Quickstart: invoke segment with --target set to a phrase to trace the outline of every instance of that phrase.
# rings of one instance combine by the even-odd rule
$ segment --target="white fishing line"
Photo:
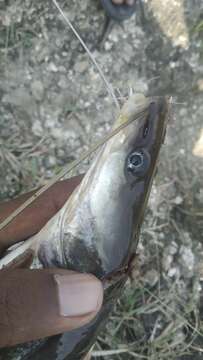
[[[114,102],[117,108],[120,110],[120,106],[112,87],[109,83],[104,74],[101,67],[100,66],[93,55],[76,30],[66,14],[65,14],[56,0],[52,0],[54,4],[62,16],[65,21],[71,29],[80,42],[83,47],[89,56],[92,62],[95,66],[108,91]]]

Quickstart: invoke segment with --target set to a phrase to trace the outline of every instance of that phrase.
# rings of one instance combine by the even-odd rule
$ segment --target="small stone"
[[[62,158],[63,160],[65,156],[66,158],[66,154],[64,150],[64,149],[59,148],[57,149],[56,150],[56,157],[58,158]]]
[[[67,76],[61,76],[59,80],[58,85],[61,89],[66,89],[67,88],[69,83],[66,77]]]
[[[187,108],[181,108],[179,112],[181,117],[185,117],[187,114]]]
[[[12,20],[10,15],[5,13],[4,16],[1,17],[2,25],[6,27],[9,27],[11,24]]]
[[[46,46],[45,47],[43,42],[40,42],[40,44],[37,44],[35,48],[36,59],[38,63],[40,63],[44,61],[48,61],[49,59],[49,51],[47,47]]]
[[[176,62],[172,61],[170,62],[170,66],[173,70],[177,65]]]
[[[78,121],[74,118],[71,119],[70,118],[64,127],[64,130],[66,133],[67,138],[71,138],[75,139],[83,136],[84,131],[79,121]]]
[[[179,195],[173,200],[174,204],[179,205],[183,202],[183,198]]]
[[[87,108],[92,104],[88,101],[87,101],[85,102],[84,103],[84,107]]]
[[[203,92],[203,79],[199,79],[197,82],[197,87],[200,92]]]
[[[47,67],[47,70],[53,72],[58,72],[58,68],[56,66],[53,62],[50,62]]]
[[[33,125],[32,126],[32,132],[37,136],[41,136],[43,133],[43,129],[41,124],[39,120],[35,120]]]
[[[45,166],[48,170],[49,169],[53,168],[56,164],[56,159],[55,157],[50,155],[51,156],[47,156],[49,157],[45,158],[44,163],[45,161]]]
[[[144,279],[145,283],[146,283],[152,287],[156,285],[159,279],[159,273],[154,269],[150,269],[152,270],[148,270],[144,276]]]
[[[178,245],[173,241],[167,248],[167,250],[168,254],[173,255],[175,255],[177,253],[178,249]]]
[[[58,71],[62,73],[67,73],[67,68],[66,70],[65,66],[61,65],[58,67]]]
[[[44,88],[43,83],[39,80],[34,80],[31,84],[31,90],[34,97],[36,101],[42,101],[44,96]]]
[[[118,41],[118,36],[116,31],[112,31],[109,35],[109,39],[113,42],[117,43]]]
[[[170,278],[179,278],[180,274],[180,271],[178,267],[173,267],[169,269],[168,273],[167,273]]]
[[[162,240],[165,238],[165,234],[162,232],[158,234],[159,239]]]
[[[113,44],[111,42],[107,41],[104,43],[104,49],[107,51],[111,50],[113,46]]]
[[[182,234],[182,238],[184,241],[184,245],[188,247],[188,248],[192,248],[193,242],[192,238],[191,237],[189,232],[185,231],[183,231]]]
[[[54,128],[55,130],[56,126],[56,122],[57,122],[54,116],[52,117],[47,116],[47,118],[44,123],[44,126],[49,129]]]
[[[89,65],[88,61],[84,60],[84,61],[79,62],[75,64],[75,68],[74,66],[76,72],[83,73],[88,69]]]
[[[195,156],[203,158],[203,128],[200,133],[199,139],[196,142],[194,146],[192,151]]]
[[[167,272],[168,272],[173,262],[173,256],[168,254],[164,254],[162,259],[162,263],[163,269]]]
[[[60,48],[61,46],[61,40],[62,39],[58,38],[55,40],[56,46]]]
[[[179,256],[179,262],[183,268],[183,272],[185,277],[191,277],[193,274],[193,272],[195,264],[195,258],[193,253],[191,249],[190,248],[183,245],[180,247]]]
[[[63,129],[59,128],[52,127],[50,128],[51,132],[51,135],[56,139],[62,139],[64,136]]]

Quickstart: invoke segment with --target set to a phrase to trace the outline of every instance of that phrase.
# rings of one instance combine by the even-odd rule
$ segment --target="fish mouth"
[[[167,125],[169,121],[170,105],[170,97],[154,97],[146,98],[147,100],[141,105],[146,107],[144,114],[139,117],[138,121],[135,121],[130,128],[130,125],[126,130],[126,138],[128,138],[129,155],[133,148],[134,156],[134,161],[140,162],[146,159],[146,163],[151,162],[154,167],[154,162],[158,156],[160,148],[164,141],[166,135],[166,131]]]
[[[101,150],[97,158],[94,170],[95,171],[97,167],[100,169],[102,165],[112,154],[122,152],[127,158],[133,150],[135,154],[137,149],[141,149],[140,155],[137,152],[137,161],[145,156],[143,155],[148,153],[148,160],[158,156],[160,148],[164,141],[166,133],[166,129],[169,119],[170,106],[171,98],[167,96],[161,97],[146,97],[141,94],[137,94],[130,97],[128,101],[124,105],[118,118],[113,127],[115,128],[130,121],[133,121],[131,123],[126,125],[122,130],[108,141]]]
[[[166,128],[169,121],[170,103],[170,98],[168,97],[152,97],[154,98],[150,98],[149,110],[149,114],[143,126],[143,140],[145,139],[146,143],[151,143],[153,142],[160,145],[163,143],[165,136],[166,132]]]
[[[166,96],[146,97],[142,94],[135,94],[130,97],[123,106],[121,110],[120,115],[117,120],[114,124],[113,129],[124,123],[129,121],[134,120],[133,124],[128,124],[125,128],[121,130],[121,134],[126,132],[128,134],[134,132],[135,141],[140,142],[136,134],[138,128],[142,128],[142,132],[139,132],[139,138],[147,142],[153,131],[154,131],[155,127],[159,126],[160,130],[164,127],[166,128],[169,119],[169,115],[171,104],[171,96]],[[160,123],[157,125],[156,123]]]
[[[128,138],[128,151],[126,163],[126,168],[138,181],[141,179],[147,183],[154,175],[154,168],[156,167],[160,149],[164,141],[166,134],[166,130],[169,120],[171,99],[168,95],[163,97],[148,97],[144,104],[147,108],[147,109],[144,115],[140,117],[139,121],[134,123],[131,128],[126,130]]]

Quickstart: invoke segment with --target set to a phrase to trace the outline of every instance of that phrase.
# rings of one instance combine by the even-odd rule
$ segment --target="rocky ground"
[[[120,26],[116,23],[101,47],[99,41],[104,21],[104,13],[98,1],[89,0],[77,1],[60,1],[62,8],[72,21],[100,64],[111,85],[126,96],[129,88],[147,94],[169,94],[173,96],[173,111],[166,141],[161,154],[159,169],[151,195],[139,247],[140,269],[138,279],[133,286],[129,284],[107,326],[108,333],[101,334],[94,350],[94,358],[105,359],[203,359],[203,328],[200,301],[203,273],[203,190],[202,186],[203,166],[203,18],[203,2],[199,0],[148,0],[138,2],[137,14]],[[99,76],[80,44],[62,20],[52,2],[47,0],[35,2],[28,0],[0,1],[0,99],[0,200],[8,199],[39,185],[46,183],[62,166],[77,158],[97,140],[109,130],[116,113],[116,109]],[[85,171],[87,163],[79,167],[78,172]]]

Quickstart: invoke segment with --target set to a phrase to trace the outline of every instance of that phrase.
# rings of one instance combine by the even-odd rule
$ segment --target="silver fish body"
[[[95,337],[122,291],[127,275],[118,277],[117,274],[127,267],[131,257],[136,248],[142,222],[156,168],[161,146],[164,140],[166,130],[170,102],[167,97],[146,98],[142,95],[134,95],[125,103],[115,127],[131,119],[135,120],[123,129],[103,146],[97,155],[81,183],[75,190],[64,206],[32,240],[32,245],[35,249],[36,253],[44,267],[54,266],[71,269],[76,271],[92,273],[105,282],[104,304],[100,312],[91,323],[81,328],[68,333],[50,338],[42,345],[38,351],[22,359],[41,360],[45,358],[60,360],[82,359],[95,341]],[[109,283],[109,276],[115,281]]]
[[[165,132],[168,106],[165,98],[150,99],[140,95],[135,95],[129,99],[122,110],[120,117],[115,126],[135,115],[142,109],[147,110],[140,117],[108,141],[99,152],[89,170],[80,184],[59,214],[47,224],[48,233],[52,229],[51,236],[43,236],[45,240],[39,240],[38,255],[44,266],[56,266],[65,267],[79,271],[93,273],[100,278],[122,267],[129,255],[134,236],[138,232],[145,205],[154,171],[158,154]],[[132,172],[127,162],[132,153],[137,154],[138,159],[142,157],[143,164]],[[160,112],[164,111],[166,116],[161,119]],[[156,141],[160,137],[162,141]]]

